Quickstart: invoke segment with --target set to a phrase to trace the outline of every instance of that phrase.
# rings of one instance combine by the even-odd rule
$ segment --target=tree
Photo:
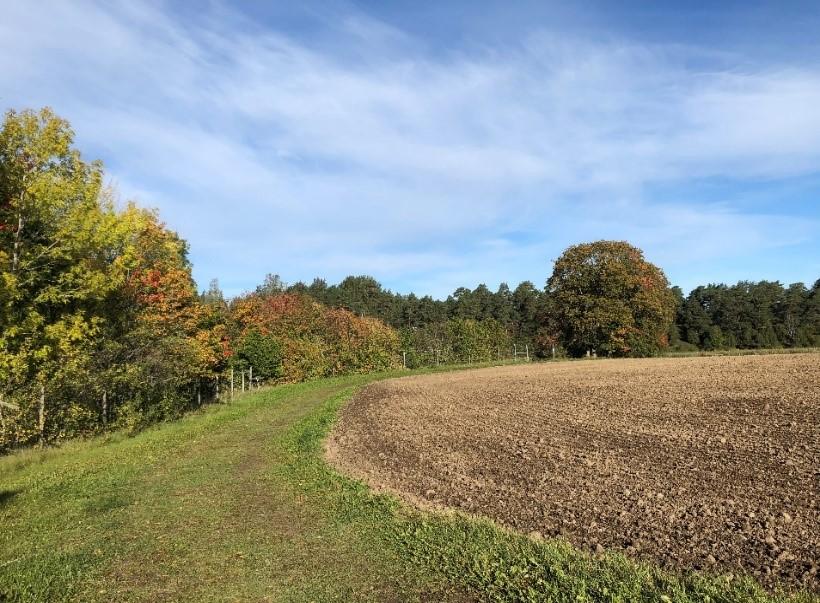
[[[812,345],[807,330],[803,324],[804,307],[809,295],[808,291],[803,283],[793,283],[783,292],[782,302],[779,306],[777,314],[777,321],[780,341],[788,346],[803,346]]]
[[[282,377],[282,351],[280,343],[273,337],[263,335],[256,329],[252,327],[236,344],[236,348],[233,358],[234,367],[244,370],[252,367],[255,375],[265,380],[270,379],[274,380]]]
[[[519,342],[532,339],[538,330],[539,314],[541,303],[541,294],[530,281],[524,281],[518,285],[512,295],[512,311],[513,321],[515,325],[514,338]]]
[[[90,355],[104,319],[96,311],[117,286],[109,256],[115,241],[112,228],[113,210],[103,194],[101,164],[84,162],[73,145],[73,130],[49,109],[38,111],[8,112],[0,132],[0,256],[7,261],[0,269],[3,307],[0,328],[0,383],[5,393],[17,395],[20,409],[14,441],[22,444],[35,438],[42,442],[62,431],[61,418],[84,419],[88,410],[57,394],[78,385],[90,366]]]
[[[177,415],[201,398],[201,384],[212,382],[225,359],[225,327],[214,306],[203,305],[196,292],[187,255],[187,244],[160,222],[156,214],[129,203],[122,211],[115,208],[113,191],[102,186],[103,172],[100,162],[86,162],[74,146],[71,126],[48,109],[7,113],[0,132],[0,400],[4,402],[0,449],[94,432],[111,424],[134,426]]]
[[[513,321],[513,310],[512,293],[507,283],[502,282],[494,295],[494,299],[492,317],[500,323],[506,326],[510,326]]]
[[[262,285],[257,286],[256,293],[260,295],[267,296],[277,295],[285,291],[287,287],[278,274],[274,274],[268,273],[265,277],[264,281]]]
[[[812,346],[820,346],[820,278],[814,283],[805,303],[802,323],[806,332],[806,337]]]
[[[556,262],[553,273],[547,284],[553,325],[569,354],[578,356],[591,352],[617,356],[639,356],[655,354],[668,345],[668,332],[675,312],[675,300],[665,276],[659,268],[645,260],[642,251],[625,242],[615,241],[599,241],[569,247]]]
[[[219,307],[225,307],[225,302],[224,295],[219,285],[219,280],[215,278],[210,281],[208,290],[202,293],[201,298],[202,303]]]

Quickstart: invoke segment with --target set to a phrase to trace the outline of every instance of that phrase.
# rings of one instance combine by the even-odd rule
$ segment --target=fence
[[[488,350],[461,352],[450,347],[408,348],[401,351],[400,357],[403,368],[408,369],[446,365],[512,361],[529,362],[533,360],[533,350],[529,344],[515,344],[511,347],[496,346],[493,350]]]

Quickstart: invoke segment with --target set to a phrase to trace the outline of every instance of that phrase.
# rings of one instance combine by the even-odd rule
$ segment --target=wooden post
[[[253,366],[249,367],[249,390],[252,390],[253,388],[253,376],[252,367]]]
[[[406,357],[406,351],[402,351],[403,363],[403,368],[405,369],[407,368]]]
[[[234,393],[234,370],[232,366],[230,374],[230,400],[233,401]]]
[[[198,380],[197,389],[197,405],[201,407],[201,380]]]
[[[529,357],[528,345],[528,343],[526,346],[526,359],[528,363],[530,359]]]
[[[241,379],[242,383],[241,385],[241,389],[244,394],[245,390],[245,372],[243,369],[241,372]]]
[[[219,375],[217,375],[216,378],[216,399],[218,403],[220,401],[219,380]]]
[[[104,426],[107,426],[108,402],[107,404],[107,391],[104,390],[102,394],[102,422]]]
[[[39,411],[38,415],[39,443],[40,447],[43,447],[45,443],[45,422],[46,418],[45,413],[45,392],[44,385],[41,383],[40,390]]]

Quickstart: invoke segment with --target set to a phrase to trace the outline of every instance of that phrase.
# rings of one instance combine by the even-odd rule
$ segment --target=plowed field
[[[794,355],[630,360],[607,360],[533,364],[395,379],[371,384],[346,406],[327,445],[328,457],[342,470],[367,481],[373,488],[390,490],[420,505],[455,508],[484,516],[537,537],[562,536],[577,546],[599,552],[610,548],[672,568],[751,574],[767,586],[805,587],[817,592],[820,551],[820,354]]]

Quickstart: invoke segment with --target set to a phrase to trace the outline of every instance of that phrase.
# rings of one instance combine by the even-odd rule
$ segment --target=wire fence
[[[400,351],[398,357],[399,366],[407,370],[452,365],[463,365],[512,362],[530,362],[534,360],[533,347],[526,343],[521,345],[515,344],[510,347],[498,346],[492,350],[487,350],[460,352],[449,347],[408,348]],[[197,392],[197,403],[201,405],[204,396],[206,402],[229,402],[241,394],[279,383],[276,379],[267,379],[254,372],[252,365],[246,369],[237,369],[233,368],[209,381],[201,384]]]

